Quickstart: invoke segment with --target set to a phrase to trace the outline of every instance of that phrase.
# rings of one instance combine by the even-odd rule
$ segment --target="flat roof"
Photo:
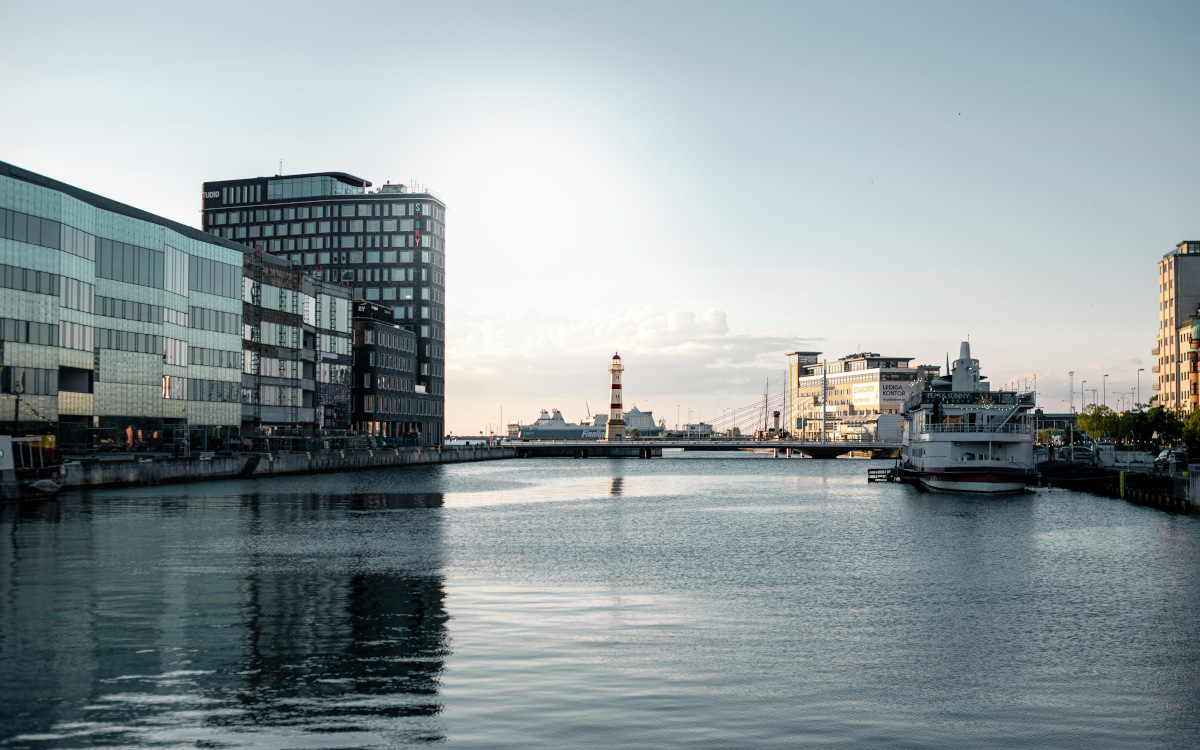
[[[355,186],[364,188],[373,186],[371,182],[362,178],[342,172],[321,172],[317,173],[311,173],[265,176],[251,177],[228,180],[205,181],[203,185],[217,185],[227,183],[236,183],[261,179],[268,180],[301,179],[327,176]]]
[[[249,249],[243,245],[211,234],[198,229],[102,196],[5,162],[0,161],[0,175],[27,182],[60,192],[96,208],[162,226],[188,238],[236,250],[243,254]]]

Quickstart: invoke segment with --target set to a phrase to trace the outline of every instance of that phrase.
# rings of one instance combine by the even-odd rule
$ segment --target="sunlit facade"
[[[2,349],[0,419],[24,434],[54,434],[63,449],[172,448],[191,436],[192,444],[228,441],[238,431],[241,406],[242,247],[228,241],[0,161],[0,345]]]
[[[1190,364],[1188,360],[1193,319],[1200,304],[1200,241],[1181,242],[1158,262],[1159,280],[1159,323],[1156,344],[1151,353],[1157,360],[1151,369],[1156,376],[1152,385],[1157,397],[1156,404],[1181,413],[1190,413],[1193,407],[1194,388],[1190,380]]]

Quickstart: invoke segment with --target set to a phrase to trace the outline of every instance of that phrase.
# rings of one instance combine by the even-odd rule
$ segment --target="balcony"
[[[1159,373],[1160,371],[1160,365],[1156,364],[1151,367],[1151,371],[1154,373]]]
[[[1028,434],[1032,432],[1032,423],[1011,422],[995,427],[986,423],[975,424],[953,423],[928,423],[920,430],[927,433],[963,433],[986,434]]]
[[[1160,347],[1158,346],[1154,346],[1150,351],[1150,353],[1154,356],[1158,356],[1160,352]]]

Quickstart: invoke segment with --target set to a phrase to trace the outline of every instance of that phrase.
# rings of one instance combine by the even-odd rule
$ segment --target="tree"
[[[639,437],[640,434],[637,428],[632,428],[629,433],[629,436],[634,438]]]
[[[1190,414],[1182,429],[1182,435],[1186,444],[1189,454],[1193,454],[1200,445],[1200,409],[1196,409]]]
[[[1112,433],[1112,428],[1117,427],[1117,415],[1106,405],[1089,404],[1078,414],[1077,421],[1080,428],[1094,440],[1099,440],[1103,439]]]

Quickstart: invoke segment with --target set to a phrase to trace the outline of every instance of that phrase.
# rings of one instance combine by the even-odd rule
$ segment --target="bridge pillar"
[[[772,453],[773,458],[777,459],[779,456],[779,449],[777,448],[773,448],[773,455]]]

